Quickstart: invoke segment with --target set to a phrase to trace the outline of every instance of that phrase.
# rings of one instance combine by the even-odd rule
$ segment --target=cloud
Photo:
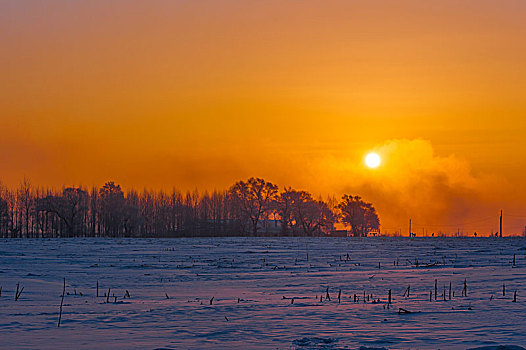
[[[429,234],[436,231],[455,232],[459,229],[471,234],[479,229],[489,231],[496,227],[498,208],[495,201],[510,190],[502,179],[490,174],[475,174],[467,160],[451,155],[444,157],[436,154],[430,141],[421,139],[396,139],[387,141],[370,150],[378,153],[382,159],[382,165],[376,169],[370,169],[365,166],[362,159],[346,159],[329,157],[320,162],[318,172],[326,174],[320,178],[328,179],[324,185],[337,193],[358,194],[374,204],[378,210],[384,229],[390,232],[401,230],[407,234],[409,218],[413,219],[413,230],[422,234],[422,229],[427,230]]]

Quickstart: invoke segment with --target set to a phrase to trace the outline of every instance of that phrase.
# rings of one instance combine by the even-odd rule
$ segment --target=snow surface
[[[0,348],[81,349],[95,348],[128,349],[247,348],[264,349],[343,349],[374,348],[397,349],[463,349],[485,347],[496,349],[503,344],[519,346],[526,344],[526,238],[354,238],[195,238],[191,239],[102,239],[0,240]],[[66,287],[61,327],[56,328],[64,278]],[[17,281],[24,288],[17,302],[14,297]],[[381,302],[363,301],[364,291]],[[387,308],[388,289],[392,289],[392,304]],[[434,279],[438,280],[438,297],[434,299]],[[467,279],[467,297],[460,295]],[[111,287],[109,302],[102,296]],[[449,301],[449,282],[455,295]],[[96,297],[97,279],[100,285],[100,297]],[[410,284],[410,297],[402,296]],[[399,307],[412,312],[399,315]],[[325,300],[327,286],[331,300]],[[503,282],[506,286],[506,296],[502,295]],[[123,298],[128,289],[131,298]],[[354,303],[354,293],[361,299]],[[516,266],[511,265],[515,253]],[[442,295],[446,286],[446,302]],[[341,288],[341,304],[337,299]],[[517,302],[512,301],[517,290]]]

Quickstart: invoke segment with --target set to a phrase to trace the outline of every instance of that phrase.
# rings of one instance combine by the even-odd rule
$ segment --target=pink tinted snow
[[[196,238],[192,239],[108,239],[2,240],[0,244],[0,327],[1,347],[10,348],[88,349],[93,348],[131,349],[230,348],[321,348],[325,349],[370,347],[436,349],[462,349],[488,345],[526,343],[526,240],[520,238],[492,239],[424,238],[420,239],[388,238],[351,239],[343,238]],[[66,288],[61,326],[56,328],[64,276]],[[14,297],[17,281],[24,288],[17,302]],[[392,293],[392,304],[387,307],[388,290]],[[99,298],[95,297],[97,279],[99,283]],[[467,296],[462,296],[465,279]],[[435,301],[435,280],[437,280],[437,296]],[[401,307],[411,313],[398,312]],[[449,298],[449,283],[453,289]],[[104,297],[110,288],[110,298]],[[513,302],[515,290],[518,298]]]

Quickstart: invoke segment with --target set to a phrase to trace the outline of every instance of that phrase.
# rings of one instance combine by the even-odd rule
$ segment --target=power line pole
[[[502,235],[503,227],[502,229],[503,223],[503,212],[501,209],[500,216],[500,231],[499,236],[502,237]]]
[[[412,237],[411,224],[411,219],[409,219],[409,237]]]

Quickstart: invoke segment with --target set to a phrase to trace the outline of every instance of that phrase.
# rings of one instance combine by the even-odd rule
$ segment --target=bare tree
[[[229,189],[229,194],[233,201],[238,207],[242,215],[241,220],[250,220],[253,235],[257,235],[258,225],[262,218],[266,219],[274,207],[275,200],[277,199],[278,187],[271,183],[259,178],[251,178],[246,181],[238,181]]]
[[[119,236],[123,230],[124,211],[125,201],[124,194],[120,186],[112,182],[107,182],[99,191],[100,200],[99,203],[99,211],[102,221],[105,233],[114,236]]]
[[[336,220],[334,200],[314,199],[310,193],[287,188],[279,194],[277,186],[260,178],[251,178],[245,181],[236,182],[229,190],[200,193],[197,189],[184,194],[175,190],[171,192],[144,190],[140,192],[130,189],[125,194],[119,185],[109,181],[100,188],[92,188],[89,192],[80,187],[68,187],[59,191],[33,186],[26,178],[18,188],[11,190],[0,185],[0,237],[30,237],[101,236],[181,236],[260,235],[263,227],[268,234],[270,218],[281,220],[281,235],[321,235],[333,229]],[[378,216],[370,203],[365,203],[358,197],[347,196],[338,206],[343,222],[351,226],[354,235],[364,235],[379,227]]]
[[[322,234],[323,233],[327,233],[334,229],[334,224],[336,220],[334,214],[323,201],[319,200],[308,199],[302,204],[301,217],[300,221],[304,234],[309,236]]]
[[[338,207],[341,213],[342,222],[350,226],[351,230],[353,236],[367,236],[368,233],[375,231],[379,229],[379,220],[375,209],[371,203],[364,202],[360,196],[344,195]]]
[[[312,236],[312,235],[325,233],[333,229],[335,219],[335,215],[321,199],[315,201],[309,192],[292,190],[291,188],[284,192],[286,200],[290,202],[290,217],[287,224],[292,228],[293,232],[297,232],[298,229],[301,229],[304,235]]]
[[[8,203],[6,199],[7,195],[7,188],[4,187],[0,181],[0,237],[3,237],[8,238],[9,226],[10,217],[9,212],[9,208]]]
[[[21,234],[25,233],[26,237],[30,237],[31,233],[29,228],[31,224],[32,218],[32,213],[35,204],[35,200],[33,188],[28,178],[24,178],[17,192],[17,200],[21,214],[20,218],[24,225],[20,227],[26,228]]]
[[[68,237],[77,236],[84,231],[83,225],[85,216],[87,215],[88,207],[88,201],[89,197],[87,192],[80,188],[65,188],[61,196],[49,195],[37,201],[37,212],[43,212],[56,214],[63,222],[66,227],[66,236]]]
[[[278,215],[279,215],[281,223],[281,235],[290,235],[293,227],[293,214],[292,216],[294,202],[298,199],[298,192],[290,187],[284,189],[284,191],[280,193],[276,201],[275,207]]]

